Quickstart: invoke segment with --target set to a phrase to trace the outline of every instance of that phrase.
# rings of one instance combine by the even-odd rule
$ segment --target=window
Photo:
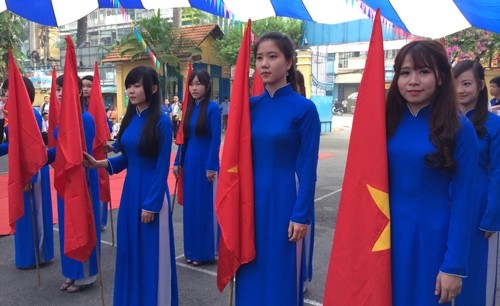
[[[344,52],[346,53],[340,53],[339,56],[339,68],[348,68],[348,61],[350,54],[349,52]]]
[[[387,59],[391,59],[396,57],[398,50],[392,49],[394,50],[386,50],[385,53],[385,58]]]

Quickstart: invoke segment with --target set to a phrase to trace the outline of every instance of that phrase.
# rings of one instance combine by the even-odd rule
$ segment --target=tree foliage
[[[142,37],[157,57],[161,63],[178,63],[178,59],[174,54],[176,43],[176,38],[174,33],[172,24],[165,19],[161,18],[159,12],[152,14],[152,16],[141,20],[135,25],[139,30]],[[132,59],[135,60],[146,56],[146,53],[143,47],[139,42],[135,34],[131,32],[119,43],[121,55],[130,54]]]
[[[3,11],[5,12],[0,13],[0,33],[2,33],[2,37],[0,40],[0,77],[2,81],[7,75],[8,69],[7,65],[8,61],[8,48],[12,48],[14,56],[17,60],[24,58],[24,54],[21,51],[22,42],[24,41],[24,27],[26,20],[8,11]]]
[[[290,36],[290,37],[297,47],[299,46],[303,36],[302,29],[302,22],[294,19],[279,17],[272,17],[252,22],[252,31],[257,38],[267,32],[274,31],[285,33]],[[235,65],[240,47],[243,32],[242,29],[237,25],[233,26],[228,28],[223,38],[214,42],[215,49],[220,59],[227,65]]]
[[[211,14],[202,11],[195,8],[194,8],[187,7],[182,9],[182,21],[187,22],[193,25],[201,24],[214,23],[216,22],[217,17]]]
[[[177,67],[179,63],[179,56],[199,53],[200,50],[196,48],[185,48],[185,41],[175,29],[174,25],[165,19],[160,17],[160,12],[158,11],[148,18],[142,19],[135,25],[139,30],[142,37],[162,64],[167,64],[173,67]],[[120,49],[121,56],[129,54],[132,60],[136,60],[147,55],[144,48],[137,39],[136,35],[132,32],[125,37],[118,45]]]
[[[492,67],[492,62],[498,60],[498,53],[500,49],[500,34],[493,33],[485,30],[474,28],[469,28],[445,37],[445,46],[451,61],[453,62],[465,59],[480,61],[485,67]]]

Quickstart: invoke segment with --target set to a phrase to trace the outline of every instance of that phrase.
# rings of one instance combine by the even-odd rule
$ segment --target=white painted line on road
[[[176,265],[185,268],[206,274],[214,276],[217,276],[217,273],[213,271],[199,267],[194,266],[180,262],[177,261],[183,258],[184,258],[184,253],[180,255],[176,256]],[[309,305],[318,306],[323,306],[323,304],[317,301],[312,300],[308,299],[304,299],[304,303]],[[315,198],[315,202],[319,201],[335,194],[341,191],[343,189],[339,189],[335,191],[316,199]],[[112,246],[114,245],[110,242],[101,239],[101,243],[107,245]],[[58,227],[53,227],[54,231],[59,231]]]
[[[176,265],[179,266],[196,271],[214,276],[217,276],[217,273],[210,270],[205,269],[180,262],[176,262]],[[323,304],[314,300],[304,299],[304,303],[307,304],[315,306],[323,306]],[[184,258],[184,254],[177,256],[176,259],[177,260]]]
[[[323,304],[319,302],[313,300],[305,299],[304,298],[304,303],[307,304],[315,306],[323,306]]]
[[[314,200],[316,202],[320,201],[324,199],[337,193],[342,191],[342,189],[339,189],[335,191],[321,197]]]
[[[217,273],[212,271],[191,265],[179,262],[177,262],[176,265],[179,266],[196,271],[207,274],[214,276],[217,276]]]

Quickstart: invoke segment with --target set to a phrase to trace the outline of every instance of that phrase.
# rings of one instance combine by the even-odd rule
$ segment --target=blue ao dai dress
[[[301,96],[289,84],[275,91],[273,97],[266,89],[265,94],[250,99],[255,208],[255,238],[256,256],[255,260],[240,267],[236,275],[236,306],[253,305],[303,305],[303,281],[306,277],[306,255],[306,246],[302,240],[296,243],[288,242],[288,229],[290,221],[302,224],[311,224],[314,208],[314,199],[319,146],[320,126],[319,115],[313,102]]]
[[[57,198],[58,204],[58,213],[60,249],[62,272],[63,276],[69,279],[76,280],[76,285],[81,285],[90,283],[94,281],[98,272],[98,259],[95,247],[85,264],[70,258],[64,255],[64,245],[65,229],[64,214],[65,204],[63,198],[58,194]],[[97,238],[97,245],[100,251],[100,210],[99,191],[97,169],[85,169],[86,177],[90,195],[93,212]],[[92,155],[92,146],[95,134],[95,125],[92,116],[87,112],[82,112],[82,120],[87,150],[90,155]],[[49,158],[49,164],[55,160],[55,147],[48,150]],[[59,127],[54,130],[54,137],[58,139]]]
[[[478,143],[473,126],[466,118],[460,115],[461,127],[456,136],[456,143],[453,155],[456,165],[456,170],[452,172],[439,168],[429,168],[424,161],[425,155],[436,152],[436,148],[429,140],[430,131],[429,126],[432,106],[426,106],[414,116],[406,109],[393,136],[388,140],[389,192],[391,223],[391,234],[393,306],[427,306],[438,305],[439,296],[434,295],[437,274],[441,271],[449,275],[467,276],[467,256],[469,252],[469,238],[472,227],[473,189],[478,157]],[[452,305],[448,303],[440,305]]]
[[[155,157],[144,157],[139,154],[139,143],[143,127],[150,110],[146,109],[139,113],[135,113],[130,123],[121,136],[122,154],[116,157],[108,159],[109,165],[107,169],[110,174],[115,174],[127,169],[119,210],[117,229],[117,249],[114,294],[114,305],[148,306],[157,305],[178,305],[178,300],[173,229],[169,205],[170,200],[167,183],[169,168],[172,139],[172,125],[167,115],[162,114],[158,123],[160,138],[159,155]],[[154,221],[146,224],[141,222],[141,214],[143,210],[155,213]]]
[[[213,261],[218,253],[218,224],[216,218],[214,201],[216,182],[208,182],[206,174],[206,170],[219,171],[219,154],[221,138],[221,112],[216,102],[208,101],[207,110],[207,133],[204,137],[195,135],[196,124],[200,111],[200,105],[195,103],[189,126],[189,135],[184,145],[178,150],[175,162],[178,166],[180,158],[184,173],[184,183],[183,223],[184,237],[184,256],[188,259],[200,262]]]
[[[469,276],[463,279],[463,285],[461,294],[457,296],[455,306],[463,306],[474,305],[481,306],[495,306],[498,250],[500,223],[500,118],[492,113],[488,113],[487,121],[483,125],[487,133],[479,139],[479,160],[474,190],[475,207],[468,265]],[[484,238],[485,231],[495,232],[491,238]],[[467,112],[467,117],[471,118],[473,111]]]
[[[15,249],[15,264],[17,268],[32,268],[36,266],[36,261],[34,243],[33,239],[32,214],[34,215],[35,226],[36,230],[36,236],[38,247],[39,263],[45,263],[51,261],[54,256],[53,223],[52,206],[49,171],[49,166],[47,165],[40,169],[38,173],[34,175],[31,181],[33,188],[31,191],[23,193],[24,199],[24,214],[16,223],[16,230],[14,235]],[[37,123],[41,133],[42,125],[42,118],[38,110],[33,109]],[[8,144],[7,142],[0,145],[0,157],[8,153]],[[30,201],[34,202],[32,211]]]

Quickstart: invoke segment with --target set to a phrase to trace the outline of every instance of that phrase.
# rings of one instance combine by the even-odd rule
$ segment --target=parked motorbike
[[[333,107],[332,108],[332,114],[335,116],[342,116],[344,113],[344,108],[342,104],[343,103],[334,103]]]

